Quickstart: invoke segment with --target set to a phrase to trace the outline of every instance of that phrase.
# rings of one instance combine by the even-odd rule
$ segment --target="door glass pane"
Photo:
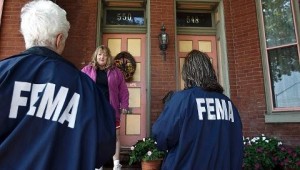
[[[291,7],[291,1],[289,0],[262,0],[262,6],[264,22],[266,38],[267,47],[271,47],[278,46],[286,44],[295,43],[296,41],[295,32],[293,22],[293,17]]]
[[[141,39],[137,39],[129,38],[128,40],[127,38],[128,52],[129,52],[135,57],[140,57],[141,55],[141,46],[142,42]]]
[[[208,53],[212,52],[212,42],[210,41],[206,41],[200,40],[202,41],[198,41],[198,49],[203,52],[208,52]]]
[[[183,65],[185,61],[185,58],[180,58],[180,87],[183,91],[184,87],[184,82],[182,78],[182,71]]]
[[[132,108],[136,108],[141,107],[141,93],[140,88],[128,88],[129,92],[129,107]]]
[[[177,27],[212,27],[212,15],[209,11],[209,13],[200,13],[182,12],[177,12],[176,17],[176,21]]]
[[[127,115],[126,116],[126,135],[140,135],[141,131],[141,116],[139,115],[129,114]]]
[[[136,63],[136,68],[135,72],[133,76],[133,80],[131,81],[141,81],[141,75],[142,77],[141,72],[141,63]]]
[[[179,52],[190,52],[193,48],[193,41],[191,40],[184,41],[182,40],[180,41],[179,42]]]
[[[121,43],[122,39],[120,38],[111,38],[107,40],[108,46],[111,52],[111,55],[114,56],[115,56],[121,52]]]
[[[268,52],[269,66],[272,86],[273,100],[274,107],[300,107],[300,70],[299,59],[298,55],[297,46],[292,46],[270,50]]]

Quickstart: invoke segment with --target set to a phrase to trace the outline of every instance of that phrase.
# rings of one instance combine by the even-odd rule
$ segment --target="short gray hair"
[[[21,32],[23,36],[25,41],[25,45],[26,49],[35,46],[44,46],[48,47],[52,49],[56,49],[55,44],[56,37],[59,33],[63,35],[63,41],[64,43],[68,36],[68,32],[70,28],[70,24],[66,17],[66,11],[51,1],[47,0],[41,0],[37,1],[32,1],[24,5],[21,11]]]

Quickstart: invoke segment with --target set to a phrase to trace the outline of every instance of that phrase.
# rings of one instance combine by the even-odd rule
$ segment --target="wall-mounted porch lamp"
[[[162,24],[161,31],[161,33],[159,35],[159,41],[160,45],[159,45],[161,52],[161,53],[163,56],[164,61],[166,61],[166,53],[168,42],[168,35],[165,31],[166,29],[164,25],[165,24]]]

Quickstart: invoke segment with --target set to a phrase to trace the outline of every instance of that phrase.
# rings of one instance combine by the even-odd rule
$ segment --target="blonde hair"
[[[98,47],[97,47],[92,56],[91,63],[94,68],[100,68],[100,67],[97,61],[97,57],[98,53],[105,53],[107,57],[107,61],[105,67],[105,69],[108,69],[114,65],[114,59],[111,55],[111,51],[110,50],[107,46],[102,45]]]

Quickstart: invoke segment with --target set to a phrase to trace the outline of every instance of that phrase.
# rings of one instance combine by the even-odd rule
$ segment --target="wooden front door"
[[[217,52],[216,44],[216,40],[215,36],[205,36],[185,35],[179,35],[177,36],[178,42],[178,51],[179,63],[180,71],[178,79],[179,79],[180,84],[180,88],[183,89],[184,87],[184,83],[181,77],[182,67],[184,63],[185,58],[188,53],[189,52],[194,49],[207,53],[210,58],[217,75],[218,77]]]
[[[145,74],[146,43],[145,34],[103,34],[103,44],[108,46],[111,52],[114,57],[119,53],[123,51],[128,51],[135,59],[136,63],[136,70],[132,81],[127,83],[127,86],[129,90],[129,106],[132,113],[125,115],[121,115],[121,119],[120,138],[121,147],[130,147],[135,144],[137,140],[144,138],[146,135],[146,89],[145,85],[146,77],[145,79],[146,72]]]

